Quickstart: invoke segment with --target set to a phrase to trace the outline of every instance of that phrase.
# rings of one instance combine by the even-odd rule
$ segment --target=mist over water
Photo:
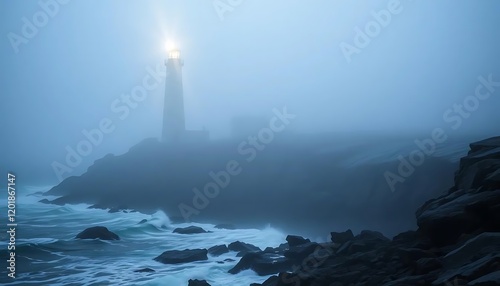
[[[115,0],[27,0],[0,2],[0,59],[3,67],[0,79],[0,121],[3,131],[0,146],[0,178],[9,172],[16,175],[18,222],[18,280],[8,285],[77,285],[83,281],[89,285],[183,285],[192,278],[206,279],[213,285],[245,285],[266,280],[249,269],[231,277],[227,272],[237,262],[217,263],[228,257],[237,260],[234,252],[193,264],[163,265],[152,259],[166,250],[209,247],[241,240],[263,248],[283,243],[287,234],[302,235],[316,241],[329,241],[329,231],[376,229],[389,237],[416,227],[415,210],[428,200],[446,192],[453,184],[460,159],[467,154],[471,142],[498,135],[500,96],[500,37],[498,33],[500,1],[445,1],[377,0],[371,2],[275,0],[236,1],[218,0],[195,2],[172,0],[125,1]],[[75,240],[74,236],[89,226],[105,226],[123,238],[118,242]],[[213,231],[201,237],[173,234],[172,229],[194,225]],[[165,122],[181,126],[182,140],[165,141]],[[8,255],[5,232],[0,235],[0,253]],[[236,230],[215,229],[217,223],[236,224]],[[151,274],[133,272],[146,266],[157,270]],[[7,212],[8,200],[1,196],[0,212]],[[166,121],[164,115],[181,114]],[[8,185],[0,180],[0,191]],[[174,65],[179,73],[169,73]]]

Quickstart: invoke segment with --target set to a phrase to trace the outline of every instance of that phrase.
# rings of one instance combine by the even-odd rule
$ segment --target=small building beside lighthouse
[[[168,59],[165,60],[166,72],[164,106],[163,116],[162,139],[165,142],[195,142],[208,140],[209,134],[207,130],[186,130],[185,123],[185,114],[182,75],[182,68],[184,64],[183,59],[182,61],[180,50],[175,49],[168,52]]]

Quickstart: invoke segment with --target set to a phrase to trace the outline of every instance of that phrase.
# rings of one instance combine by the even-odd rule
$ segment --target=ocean
[[[152,260],[166,250],[178,250],[209,247],[239,241],[250,243],[263,249],[268,246],[274,247],[284,242],[286,235],[271,227],[260,229],[217,229],[212,224],[189,223],[172,224],[165,213],[159,211],[151,215],[134,212],[109,213],[105,210],[89,209],[87,204],[58,206],[38,203],[44,197],[38,192],[47,190],[49,187],[25,187],[18,190],[16,219],[18,224],[16,231],[16,279],[7,277],[7,247],[8,237],[4,230],[0,237],[0,251],[4,267],[0,272],[0,284],[5,285],[141,285],[145,286],[168,285],[176,286],[187,285],[189,279],[205,279],[212,285],[248,285],[265,281],[267,277],[257,275],[250,269],[235,275],[227,273],[239,260],[234,251],[216,257],[209,256],[207,261],[173,265],[163,264]],[[91,226],[104,226],[121,237],[120,241],[85,240],[74,239],[78,233]],[[186,235],[173,233],[173,229],[190,225],[199,226],[212,233]],[[7,215],[7,200],[2,197],[0,212]],[[154,273],[139,273],[133,271],[147,267],[154,269]],[[234,262],[217,263],[228,258],[234,259]],[[139,224],[144,218],[148,222]]]

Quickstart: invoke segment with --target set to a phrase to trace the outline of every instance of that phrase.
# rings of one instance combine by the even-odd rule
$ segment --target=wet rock
[[[331,232],[331,241],[334,243],[343,244],[353,239],[354,239],[354,237],[353,232],[349,229],[344,232]]]
[[[472,238],[467,241],[461,246],[451,251],[444,256],[443,260],[446,266],[450,268],[453,267],[457,267],[469,262],[475,258],[479,258],[491,253],[500,253],[500,233],[483,233]]]
[[[213,256],[219,256],[225,253],[229,252],[229,250],[226,245],[219,245],[211,247],[210,247],[207,252]]]
[[[246,243],[238,241],[231,243],[228,245],[228,249],[232,251],[245,253],[250,252],[254,252],[261,251],[261,249],[251,244]]]
[[[86,229],[78,234],[75,238],[82,239],[92,239],[111,240],[120,240],[119,236],[116,234],[110,231],[105,227],[101,226],[94,226],[96,227],[91,227]]]
[[[188,286],[210,286],[210,284],[205,280],[190,279],[188,282]]]
[[[429,237],[432,242],[438,246],[444,246],[454,244],[462,234],[471,233],[482,228],[498,231],[497,226],[498,222],[493,221],[500,215],[497,210],[500,210],[500,190],[479,192],[478,190],[469,192],[461,191],[455,192],[429,202],[422,208],[417,211],[417,224],[420,230],[425,236]]]
[[[468,283],[468,285],[485,286],[495,286],[500,285],[500,270],[493,272],[476,279]]]
[[[149,273],[154,272],[156,271],[150,268],[143,268],[141,269],[136,270],[133,272],[145,273]]]
[[[251,252],[245,254],[236,265],[231,269],[228,272],[232,274],[236,274],[244,270],[249,269],[254,270],[257,274],[262,276],[267,275],[275,274],[290,269],[293,263],[288,259],[286,257],[270,253],[258,252]]]
[[[500,265],[500,254],[490,254],[486,256],[456,268],[447,270],[440,274],[439,278],[434,281],[432,285],[440,285],[456,278],[462,278],[471,281],[479,278],[489,274],[493,272],[497,271]]]
[[[166,264],[173,264],[186,263],[190,262],[207,260],[209,258],[207,257],[208,251],[205,249],[188,249],[184,250],[175,250],[165,251],[153,260]]]
[[[304,259],[315,251],[320,249],[320,245],[317,243],[313,242],[310,242],[303,244],[293,247],[292,247],[288,250],[284,251],[284,256],[290,259],[294,260],[299,261]]]
[[[292,235],[288,235],[286,238],[287,244],[288,242],[289,247],[292,247],[300,245],[311,242],[309,239],[306,239],[300,236]]]
[[[208,232],[203,229],[203,228],[195,226],[187,226],[189,227],[181,228],[177,228],[173,230],[173,233],[186,234],[195,234],[204,233]]]

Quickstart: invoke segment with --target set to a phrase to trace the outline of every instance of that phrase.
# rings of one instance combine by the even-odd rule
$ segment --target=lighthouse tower
[[[168,58],[165,62],[166,68],[166,78],[165,89],[163,122],[162,139],[166,142],[178,142],[184,134],[185,130],[185,120],[183,95],[182,72],[183,60],[181,59],[179,50],[170,50],[168,54]]]

